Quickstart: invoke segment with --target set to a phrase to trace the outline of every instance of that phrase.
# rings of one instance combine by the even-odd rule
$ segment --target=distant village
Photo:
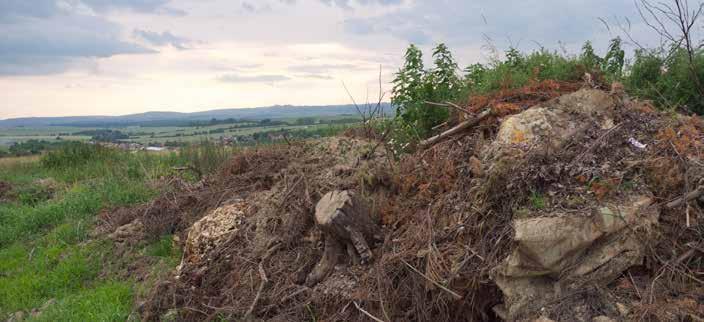
[[[218,138],[211,138],[209,142],[224,146],[243,146],[266,142],[267,143],[273,143],[286,141],[288,132],[284,130],[281,131],[256,133],[252,135],[230,136],[221,136]],[[145,144],[134,142],[108,142],[91,140],[89,143],[127,151],[143,151],[152,152],[177,151],[182,147],[188,144],[182,141],[152,142]],[[320,134],[314,134],[309,138],[320,138]]]

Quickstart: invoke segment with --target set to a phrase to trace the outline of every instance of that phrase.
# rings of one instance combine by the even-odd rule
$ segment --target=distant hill
[[[16,118],[0,120],[0,127],[6,128],[14,127],[63,126],[97,127],[142,125],[154,126],[161,125],[185,124],[189,122],[216,119],[246,119],[251,120],[274,119],[325,116],[359,115],[354,105],[303,106],[281,105],[267,107],[226,109],[218,109],[200,112],[186,113],[157,111],[119,116],[81,116],[59,117],[38,117]],[[391,112],[390,104],[384,102],[383,107],[387,114]]]

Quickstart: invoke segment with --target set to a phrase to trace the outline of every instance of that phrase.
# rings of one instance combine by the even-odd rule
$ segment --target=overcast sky
[[[410,42],[420,45],[428,56],[431,47],[441,42],[447,43],[462,66],[482,60],[488,56],[487,39],[502,51],[510,45],[529,51],[539,44],[548,48],[575,50],[586,40],[592,40],[599,52],[603,52],[609,39],[619,34],[615,28],[607,29],[597,18],[631,17],[633,34],[647,38],[651,34],[639,23],[633,0],[243,0],[0,0],[0,118],[32,116],[85,115],[117,115],[150,111],[195,111],[219,108],[267,106],[277,104],[314,105],[350,103],[343,86],[343,81],[358,101],[375,100],[378,89],[378,76],[380,65],[385,89],[400,65],[404,50]]]

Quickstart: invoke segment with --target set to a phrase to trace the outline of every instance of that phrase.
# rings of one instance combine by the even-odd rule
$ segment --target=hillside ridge
[[[303,105],[299,106],[289,105],[276,105],[264,107],[216,109],[190,113],[163,111],[152,111],[141,113],[113,116],[98,115],[90,116],[31,117],[12,118],[0,120],[0,127],[63,126],[79,126],[94,125],[101,126],[117,124],[123,125],[138,124],[142,122],[167,121],[190,121],[232,118],[257,120],[270,118],[274,119],[281,118],[321,116],[332,116],[358,114],[357,108],[352,104],[324,105],[315,106]],[[390,104],[382,103],[383,109],[390,111]]]

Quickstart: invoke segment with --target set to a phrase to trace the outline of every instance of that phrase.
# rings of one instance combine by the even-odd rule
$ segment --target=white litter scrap
[[[636,140],[636,139],[632,137],[628,139],[628,142],[633,146],[639,149],[643,149],[647,148],[647,144],[644,144]]]

